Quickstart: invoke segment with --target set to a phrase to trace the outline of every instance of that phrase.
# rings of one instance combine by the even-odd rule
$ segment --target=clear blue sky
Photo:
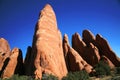
[[[12,50],[15,47],[21,48],[23,52],[23,56],[25,56],[26,52],[27,46],[31,46],[34,32],[35,25],[38,19],[38,16],[40,11],[44,6],[47,3],[51,4],[54,9],[55,12],[57,17],[58,26],[63,36],[63,34],[67,33],[69,38],[69,41],[71,41],[71,36],[76,32],[80,33],[81,36],[83,30],[85,29],[89,29],[95,36],[98,32],[99,33],[106,39],[107,39],[114,52],[120,57],[120,13],[120,0],[0,0],[0,37],[2,37],[8,40],[9,43]]]

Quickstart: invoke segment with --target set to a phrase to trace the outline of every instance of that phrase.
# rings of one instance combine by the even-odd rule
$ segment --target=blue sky
[[[38,16],[40,11],[44,6],[44,5],[48,3],[51,4],[56,14],[58,25],[59,28],[63,36],[66,32],[68,34],[69,40],[70,42],[73,33],[78,32],[82,37],[82,31],[85,29],[89,29],[95,35],[98,33],[100,33],[109,43],[114,52],[120,57],[120,35],[119,37],[120,31],[120,0],[0,0],[0,37],[1,37],[5,38],[9,43],[12,50],[15,46],[16,47],[20,48],[23,52],[23,56],[25,56],[27,48],[27,46],[31,46],[34,32],[35,25],[38,19]]]

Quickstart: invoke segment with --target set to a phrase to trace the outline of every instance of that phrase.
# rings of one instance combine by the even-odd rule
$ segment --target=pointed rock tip
[[[64,40],[68,42],[68,38],[67,34],[64,34]]]
[[[65,32],[64,37],[64,38],[68,38],[68,36]]]
[[[19,48],[15,47],[12,49],[12,53],[14,51],[19,51]]]
[[[84,32],[92,32],[90,30],[86,29],[84,30],[82,31]]]
[[[98,38],[102,38],[102,35],[98,34],[97,33],[96,38],[100,37]]]
[[[77,32],[73,35],[75,35],[79,36],[79,33]]]
[[[7,39],[1,38],[0,39],[1,40],[5,40]]]
[[[50,4],[46,4],[44,7],[44,8],[48,8],[52,9],[52,6]]]
[[[86,35],[84,34],[89,35],[90,35],[94,37],[93,33],[89,30],[87,29],[83,30],[83,31],[82,35]]]
[[[72,35],[75,36],[79,38],[80,40],[81,38],[81,37],[78,32],[74,32],[76,33]]]

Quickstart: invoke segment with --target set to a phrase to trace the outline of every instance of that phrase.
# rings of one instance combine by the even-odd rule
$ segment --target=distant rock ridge
[[[41,79],[44,74],[51,74],[58,77],[60,79],[65,76],[66,76],[68,72],[73,72],[82,70],[86,70],[86,72],[91,73],[94,71],[93,69],[95,65],[99,63],[100,60],[102,60],[109,65],[111,69],[114,69],[114,67],[120,67],[120,60],[115,53],[111,48],[109,44],[105,38],[104,38],[99,34],[98,33],[95,37],[94,35],[91,31],[87,30],[83,30],[82,35],[82,37],[80,37],[79,33],[76,32],[76,33],[72,35],[72,47],[70,46],[67,34],[64,35],[62,40],[62,36],[60,30],[58,29],[56,17],[52,7],[48,4],[41,10],[41,11],[37,22],[35,28],[35,33],[34,31],[32,46],[28,46],[26,56],[24,60],[23,61],[22,52],[19,48],[15,48],[11,50],[9,45],[8,41],[3,38],[0,38],[0,77],[3,78],[8,78],[15,74],[31,76],[35,77],[37,79]]]

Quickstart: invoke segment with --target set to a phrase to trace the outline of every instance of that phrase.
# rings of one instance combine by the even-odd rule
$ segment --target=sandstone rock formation
[[[8,43],[7,40],[3,39],[5,38],[0,38],[0,77],[1,75],[4,70],[6,66],[8,61],[8,57],[10,54],[10,48]]]
[[[63,48],[66,62],[68,71],[71,72],[75,71],[79,71],[85,69],[88,73],[92,72],[92,68],[94,68],[90,65],[84,60],[83,59],[78,53],[79,52],[77,52],[72,48],[71,48],[69,44],[67,35],[65,33],[63,40]]]
[[[16,48],[14,48],[11,52],[10,49],[8,42],[3,38],[0,38],[0,77],[5,78],[11,77],[12,75],[17,74],[22,75],[24,70],[23,69],[23,64],[22,51],[20,49]]]
[[[33,39],[32,47],[29,46],[27,50],[27,52],[24,62],[22,56],[22,52],[20,49],[16,48],[15,48],[11,51],[8,43],[4,38],[0,38],[0,77],[4,78],[9,77],[10,77],[15,74],[32,76],[36,78],[41,79],[42,75],[45,74],[51,74],[58,77],[60,79],[65,76],[68,72],[69,71],[74,71],[85,70],[89,73],[91,73],[93,68],[100,60],[101,59],[105,61],[111,68],[112,69],[115,67],[120,67],[120,61],[116,55],[112,50],[109,45],[106,39],[104,39],[101,35],[97,34],[96,37],[88,30],[84,30],[82,34],[82,39],[78,33],[75,33],[72,37],[72,47],[70,47],[67,35],[64,35],[63,43],[62,45],[62,40],[61,33],[58,28],[55,14],[52,8],[48,3],[43,9],[40,14],[39,17],[39,19],[36,25],[34,34]]]
[[[87,45],[91,44],[89,43],[94,43],[95,39],[94,35],[92,34],[93,33],[88,30],[83,30],[82,36],[83,40],[86,44]]]
[[[86,62],[93,66],[99,62],[100,58],[99,52],[96,46],[93,45],[89,40],[89,38],[92,38],[90,40],[94,41],[92,40],[94,39],[93,35],[90,34],[90,31],[85,30],[83,33],[84,33],[85,38],[84,36],[84,41],[85,39],[87,43],[88,44],[90,45],[86,45],[85,43],[80,37],[78,33],[75,33],[72,37],[72,46],[82,57],[85,61],[88,61]],[[91,35],[87,37],[88,36],[85,36],[86,35],[87,35],[88,32],[88,35]],[[88,42],[87,40],[88,38]]]
[[[115,66],[119,67],[120,65],[120,61],[114,52],[113,52],[108,43],[100,34],[97,34],[96,37],[96,44],[95,44],[98,48],[101,55],[105,55]]]
[[[1,76],[3,78],[8,78],[15,74],[17,74],[22,75],[24,70],[23,69],[23,61],[21,49],[20,51],[18,48],[15,48],[11,51],[8,63],[5,68]]]
[[[34,66],[33,62],[34,64],[33,60],[34,62],[34,58],[31,53],[32,49],[30,46],[28,46],[26,56],[24,62],[24,68],[25,72],[24,70],[25,73],[24,74],[28,76],[29,76],[33,75],[34,71],[33,73],[34,69],[33,64]],[[29,66],[29,67],[28,68],[28,66]]]
[[[115,66],[107,57],[103,55],[101,58],[102,62],[103,61],[110,66],[111,69],[114,69],[115,67]]]
[[[43,9],[40,14],[39,20],[38,21],[36,25],[35,31],[33,39],[32,51],[31,55],[34,56],[34,61],[35,71],[34,73],[36,78],[40,78],[41,80],[42,74],[51,74],[56,76],[60,78],[61,78],[67,74],[67,70],[65,62],[64,57],[62,46],[62,39],[61,34],[57,27],[57,23],[55,14],[51,6],[47,4]]]

